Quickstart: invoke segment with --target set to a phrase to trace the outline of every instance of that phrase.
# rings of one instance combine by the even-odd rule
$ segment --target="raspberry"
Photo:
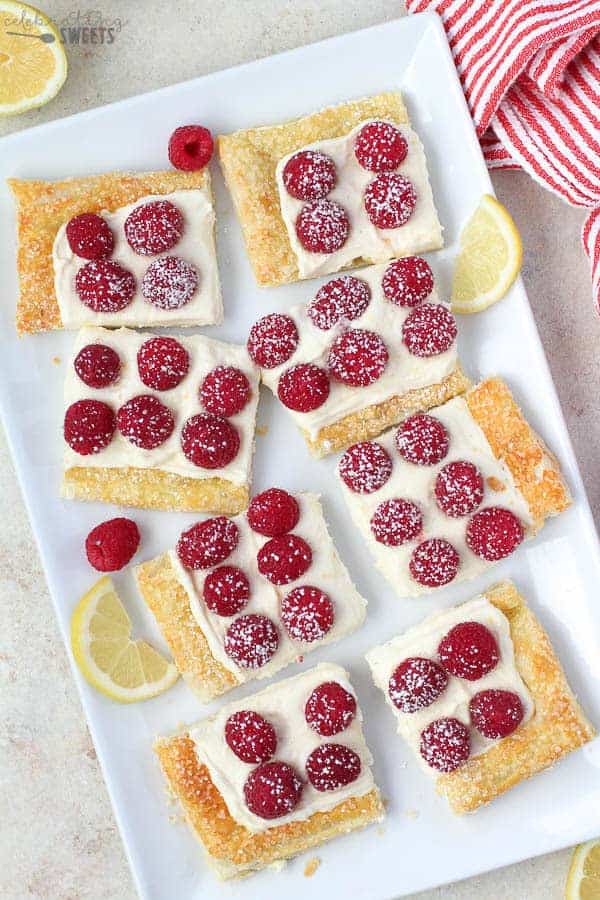
[[[110,572],[119,570],[129,563],[138,548],[140,537],[137,525],[130,518],[118,517],[97,525],[88,535],[85,542],[86,555],[91,566],[102,572]]]
[[[176,549],[179,558],[184,567],[194,570],[206,569],[216,566],[225,561],[236,548],[239,540],[239,531],[237,525],[230,519],[224,516],[218,516],[195,524],[181,534]]]
[[[308,699],[305,706],[305,718],[309,726],[320,735],[326,737],[331,737],[345,730],[352,722],[356,714],[357,708],[356,699],[339,683],[332,681],[322,683],[313,690]]]
[[[308,779],[312,786],[320,792],[336,790],[353,782],[359,777],[361,770],[361,761],[359,756],[347,746],[334,743],[325,743],[316,747],[307,758],[305,766]]]
[[[408,146],[406,139],[396,127],[384,121],[374,121],[363,126],[355,138],[354,151],[357,160],[363,169],[373,172],[388,172],[397,169],[407,156]]]
[[[152,262],[148,267],[143,277],[141,289],[144,300],[163,310],[176,310],[187,304],[192,298],[198,287],[198,275],[194,267],[182,258],[174,256],[166,256]]]
[[[282,179],[287,192],[293,197],[299,200],[315,200],[323,198],[334,188],[337,180],[335,161],[322,152],[309,150],[298,152],[288,160],[283,170]]]
[[[412,577],[416,582],[424,586],[433,588],[442,586],[453,580],[457,573],[460,562],[459,554],[451,543],[443,539],[433,538],[423,542],[416,547],[412,554],[409,566],[409,570]]]
[[[452,772],[466,762],[470,754],[470,738],[468,728],[456,718],[450,717],[436,720],[432,722],[421,732],[420,747],[421,756],[429,766],[441,772],[446,773]]]
[[[140,379],[146,387],[160,391],[170,390],[178,386],[188,373],[190,361],[188,352],[176,339],[169,337],[154,337],[144,342],[139,349],[137,355],[137,364]]]
[[[510,510],[500,507],[486,507],[473,515],[468,523],[466,533],[466,542],[471,551],[476,555],[488,561],[496,561],[509,556],[524,539],[524,530],[520,521]]]
[[[449,434],[440,420],[425,414],[416,414],[406,419],[396,432],[395,441],[399,453],[406,461],[418,465],[434,465],[438,463],[447,455],[450,442]]]
[[[332,601],[326,593],[316,587],[308,586],[302,586],[292,590],[281,602],[281,619],[290,639],[310,643],[324,638],[331,628],[334,621],[334,609]]]
[[[153,255],[171,250],[178,242],[182,235],[184,227],[184,220],[181,212],[174,204],[167,200],[156,200],[135,207],[124,222],[124,231],[127,241],[134,252],[139,255]]]
[[[104,259],[89,261],[78,270],[75,279],[75,290],[82,303],[95,312],[102,313],[115,313],[121,311],[132,301],[136,288],[134,275],[116,262]]]
[[[388,453],[378,442],[366,441],[352,445],[341,458],[338,469],[340,476],[348,488],[356,493],[369,494],[379,490],[388,480],[392,472],[392,461]]]
[[[455,319],[451,312],[443,306],[439,304],[426,303],[414,309],[406,318],[402,327],[402,340],[410,353],[419,357],[426,358],[444,353],[451,347],[457,336],[457,328]]]
[[[88,387],[100,389],[113,384],[119,377],[121,366],[120,357],[114,349],[106,345],[100,344],[88,344],[80,350],[74,361],[74,369],[78,376]]]
[[[196,466],[211,469],[225,468],[236,456],[240,446],[240,439],[238,431],[227,419],[208,413],[203,413],[191,417],[185,422],[181,434],[181,447],[186,458]]]
[[[257,554],[259,572],[272,583],[278,585],[287,584],[301,577],[308,569],[312,562],[312,551],[309,545],[301,538],[293,534],[286,534],[281,536],[274,537],[264,544]]]
[[[285,406],[293,411],[305,413],[313,411],[323,405],[328,398],[330,391],[329,378],[326,371],[318,366],[311,363],[302,363],[291,367],[282,374],[278,383],[278,397]]]
[[[374,332],[361,329],[350,329],[335,339],[330,348],[328,358],[328,367],[332,377],[344,384],[351,386],[368,386],[380,378],[384,371],[388,362],[389,356],[386,345],[382,338]]]
[[[271,488],[254,497],[251,501],[246,514],[251,528],[258,533],[270,537],[275,537],[286,533],[294,528],[299,520],[300,514],[298,503],[294,497],[283,489]]]
[[[168,158],[172,165],[177,169],[184,171],[194,171],[204,168],[209,162],[213,153],[213,141],[211,133],[207,128],[197,125],[179,126],[171,135],[168,146]]]
[[[246,405],[251,395],[251,390],[249,382],[245,374],[237,367],[219,365],[206,375],[200,389],[200,395],[203,406],[210,413],[223,416],[232,416],[241,412]]]
[[[321,199],[306,203],[302,208],[296,220],[295,227],[297,238],[304,249],[309,252],[314,253],[330,254],[336,252],[346,243],[350,230],[350,223],[345,209],[338,203],[325,199]]]
[[[469,710],[472,724],[484,737],[494,740],[506,737],[516,730],[524,718],[524,708],[519,695],[511,691],[495,689],[489,689],[479,692],[470,699]]]
[[[426,708],[436,701],[446,688],[448,681],[448,676],[444,669],[433,660],[421,657],[412,657],[406,659],[397,666],[389,680],[388,687],[389,696],[395,707],[405,714],[410,714]]]
[[[434,491],[438,505],[448,516],[456,518],[470,514],[481,504],[484,494],[484,482],[481,474],[475,465],[467,461],[460,460],[449,463],[442,468],[436,478]]]
[[[370,304],[371,292],[369,285],[364,281],[353,276],[343,275],[329,281],[320,288],[311,304],[307,307],[307,313],[314,326],[322,330],[329,330],[341,320],[353,321],[361,316]]]
[[[240,615],[227,629],[224,640],[224,649],[227,655],[231,658],[241,667],[247,669],[256,669],[266,665],[276,652],[279,642],[279,634],[276,626],[271,619],[265,616],[256,614]]]
[[[251,772],[244,785],[244,795],[246,804],[251,812],[258,817],[269,820],[276,819],[291,813],[299,803],[303,788],[303,782],[293,767],[283,762],[275,761],[261,764]]]
[[[275,754],[277,746],[277,738],[275,730],[269,722],[256,712],[249,710],[243,710],[230,715],[225,724],[225,739],[232,752],[242,761],[251,764],[267,762]]]
[[[88,260],[94,260],[110,256],[114,247],[114,236],[107,223],[101,216],[90,213],[83,213],[71,219],[66,226],[66,236],[71,250],[75,255]]]
[[[460,623],[452,628],[441,641],[438,647],[438,655],[441,663],[450,674],[471,681],[475,681],[487,674],[495,668],[500,658],[499,648],[495,638],[491,631],[484,625],[474,620]]]
[[[203,597],[207,607],[213,612],[222,617],[230,617],[240,612],[246,605],[250,596],[250,585],[248,579],[242,570],[234,566],[225,565],[215,569],[208,574],[203,584]]]
[[[365,187],[364,206],[371,223],[376,227],[382,229],[394,229],[402,226],[410,219],[417,201],[417,195],[414,186],[407,178],[395,173],[384,173],[379,175]]]
[[[136,395],[119,408],[117,415],[117,425],[119,432],[136,447],[147,450],[152,450],[163,444],[171,435],[175,426],[175,419],[172,411],[153,395]]]
[[[370,521],[370,526],[376,540],[387,546],[396,547],[416,538],[421,531],[423,526],[422,513],[417,505],[405,499],[399,498],[392,498],[379,504]]]
[[[64,421],[64,439],[71,449],[81,455],[89,455],[98,453],[110,444],[116,428],[114,411],[105,403],[95,400],[81,400],[73,403],[66,411]]]
[[[289,316],[281,314],[270,314],[257,321],[252,327],[247,344],[248,352],[255,363],[263,368],[272,369],[288,361],[296,349],[299,339],[298,331],[294,320]]]
[[[385,298],[396,305],[402,307],[415,307],[426,299],[432,292],[434,285],[433,273],[427,262],[419,257],[408,257],[394,261],[386,268],[382,280],[382,288]]]

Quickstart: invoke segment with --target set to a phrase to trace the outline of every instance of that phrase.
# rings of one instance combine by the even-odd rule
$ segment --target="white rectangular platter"
[[[169,804],[151,747],[154,737],[207,714],[181,682],[162,698],[123,708],[96,693],[74,673],[140,895],[155,900],[232,897],[244,900],[340,896],[363,900],[383,900],[461,878],[586,839],[600,832],[600,742],[594,743],[470,817],[454,818],[395,733],[393,717],[371,683],[363,653],[440,606],[466,599],[502,576],[514,578],[549,632],[573,686],[593,722],[600,723],[600,553],[592,517],[523,286],[519,280],[507,298],[486,313],[460,321],[461,355],[472,378],[500,372],[512,387],[528,417],[559,457],[574,496],[574,506],[490,575],[435,595],[435,600],[398,601],[372,565],[359,536],[350,525],[332,475],[335,461],[312,462],[290,419],[263,392],[258,419],[269,431],[257,440],[254,485],[257,491],[275,483],[287,488],[320,490],[335,540],[369,606],[367,623],[355,636],[310,655],[303,669],[327,658],[348,667],[365,712],[367,737],[375,758],[375,775],[389,804],[386,824],[329,844],[317,852],[324,862],[310,882],[303,875],[304,860],[293,861],[283,872],[267,872],[235,884],[220,885],[206,867],[201,852]],[[401,88],[427,152],[435,195],[446,238],[446,249],[430,259],[445,291],[461,225],[491,186],[439,20],[429,13],[344,36],[22,132],[0,141],[0,175],[48,179],[114,170],[151,170],[167,166],[166,145],[173,128],[189,121],[207,124],[215,133],[286,120],[324,106],[388,89]],[[83,538],[94,524],[116,514],[111,508],[61,501],[58,497],[61,452],[62,384],[73,335],[59,333],[16,339],[13,321],[16,294],[14,212],[6,186],[0,185],[0,270],[2,274],[0,396],[3,417],[63,635],[68,645],[69,618],[77,598],[95,580],[83,554]],[[219,257],[226,311],[225,326],[205,333],[243,343],[255,318],[312,296],[318,281],[267,291],[255,287],[232,206],[215,163]],[[138,559],[149,558],[171,544],[194,516],[134,512],[144,537]],[[161,642],[127,575],[116,578],[139,634]]]

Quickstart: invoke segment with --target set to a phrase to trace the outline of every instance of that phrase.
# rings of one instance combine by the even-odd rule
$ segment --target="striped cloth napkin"
[[[600,4],[598,0],[405,0],[409,13],[431,10],[440,14],[488,168],[521,168],[568,203],[591,209],[582,231],[583,245],[591,261],[594,302],[600,313]]]

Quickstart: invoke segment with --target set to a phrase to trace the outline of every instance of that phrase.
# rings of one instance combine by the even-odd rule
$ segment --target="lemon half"
[[[573,854],[566,885],[565,894],[566,900],[600,900],[600,838],[578,845]]]

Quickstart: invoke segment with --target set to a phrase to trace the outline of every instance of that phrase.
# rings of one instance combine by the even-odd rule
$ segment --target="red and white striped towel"
[[[600,313],[600,0],[405,0],[409,12],[436,11],[441,17],[482,147],[488,168],[522,168],[541,184],[569,203],[592,209],[583,227],[583,245],[591,261],[594,301]]]

